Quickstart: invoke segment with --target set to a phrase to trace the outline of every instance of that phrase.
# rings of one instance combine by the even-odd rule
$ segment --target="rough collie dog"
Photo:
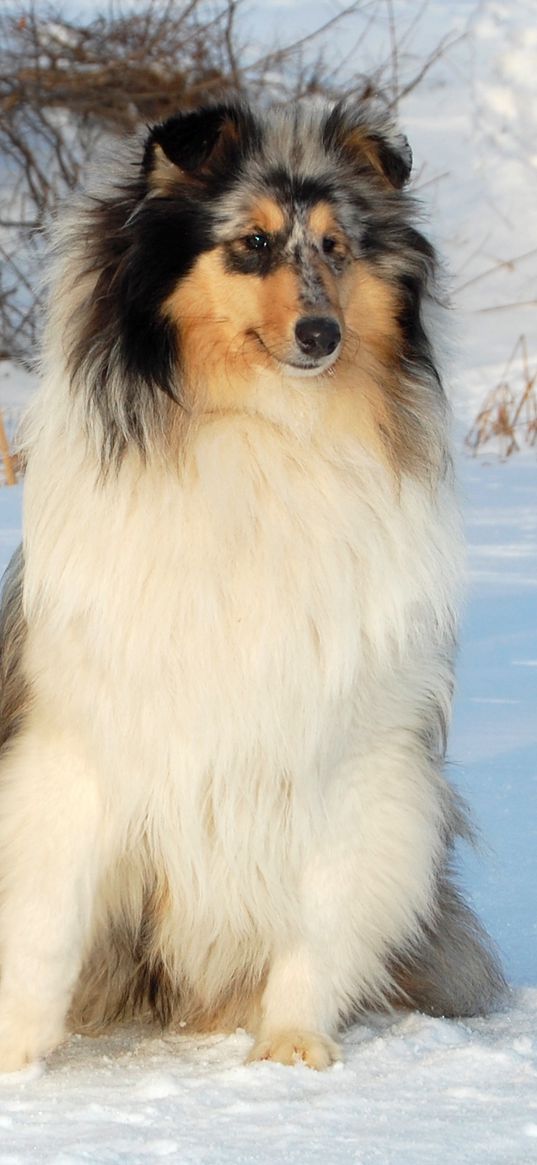
[[[250,1058],[326,1067],[338,1056],[337,1031],[364,1008],[405,1004],[446,1016],[486,1011],[503,991],[503,980],[485,934],[452,883],[453,840],[467,829],[459,802],[441,774],[450,704],[461,550],[447,439],[446,405],[427,321],[435,299],[433,250],[415,225],[415,206],[403,189],[410,172],[410,149],[382,112],[369,106],[308,104],[258,113],[240,104],[217,105],[158,124],[118,178],[74,210],[59,226],[42,387],[27,423],[24,541],[8,572],[2,614],[2,752],[0,762],[0,1067],[11,1071],[50,1051],[68,1030],[97,1030],[124,1015],[152,1015],[183,1030],[246,1027],[255,1038]]]

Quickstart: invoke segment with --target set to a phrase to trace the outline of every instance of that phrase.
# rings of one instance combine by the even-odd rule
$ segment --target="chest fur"
[[[73,676],[69,688],[73,702],[87,700],[87,715],[95,721],[95,692],[108,691],[118,730],[136,720],[138,738],[180,739],[183,757],[190,747],[209,758],[239,746],[248,757],[277,750],[282,771],[312,759],[320,743],[340,736],[357,687],[377,683],[417,638],[440,637],[451,620],[455,527],[450,500],[440,501],[414,482],[398,488],[386,469],[360,450],[305,448],[271,427],[236,417],[207,423],[199,432],[181,474],[126,462],[116,478],[97,484],[83,462],[72,471],[69,491],[52,481],[44,494],[37,459],[29,474],[26,532],[26,604],[30,622],[39,628],[36,651],[54,662],[51,691],[60,672]]]

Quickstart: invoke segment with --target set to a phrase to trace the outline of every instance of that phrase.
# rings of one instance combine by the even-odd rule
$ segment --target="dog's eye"
[[[260,232],[255,232],[243,238],[244,243],[248,250],[260,252],[268,249],[270,245],[267,235]]]
[[[322,240],[322,249],[324,253],[328,255],[334,251],[336,247],[336,241],[333,237],[329,236],[324,236]]]

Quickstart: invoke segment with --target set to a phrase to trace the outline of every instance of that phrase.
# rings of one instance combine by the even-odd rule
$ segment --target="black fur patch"
[[[250,110],[244,105],[220,104],[192,112],[171,117],[165,122],[153,127],[146,142],[142,165],[143,173],[147,176],[151,173],[155,145],[160,146],[169,161],[187,174],[198,174],[210,161],[210,165],[201,177],[207,182],[207,194],[219,193],[236,179],[237,168],[243,158],[258,150],[261,144],[261,133],[259,125]]]
[[[92,205],[87,220],[87,271],[99,273],[90,299],[82,304],[73,322],[77,325],[70,355],[70,368],[73,383],[84,387],[90,412],[102,416],[106,458],[120,455],[130,439],[143,449],[147,429],[151,427],[151,406],[160,392],[179,400],[177,339],[173,327],[162,315],[162,305],[178,281],[188,274],[199,255],[213,246],[210,216],[201,201],[153,198],[144,200],[144,188],[138,182],[124,199],[115,198]],[[114,394],[113,383],[121,384],[121,403]]]
[[[187,114],[174,116],[153,128],[146,143],[142,165],[143,173],[150,174],[153,162],[154,146],[159,145],[172,163],[187,172],[193,172],[207,160],[218,138],[224,116],[224,107],[219,106],[213,109],[204,109]]]
[[[381,136],[373,134],[370,139],[376,150],[380,165],[384,174],[395,189],[401,189],[409,179],[411,171],[412,157],[410,149],[404,157],[394,148],[389,146]]]
[[[120,329],[127,372],[139,375],[146,382],[153,382],[172,396],[176,396],[176,386],[173,380],[176,354],[171,328],[161,318],[161,306],[176,284],[188,274],[200,254],[212,248],[211,219],[202,206],[177,200],[171,203],[163,199],[153,199],[144,203],[132,226],[132,245],[116,288]]]
[[[280,200],[284,208],[292,212],[293,208],[299,205],[303,207],[311,207],[322,201],[333,199],[337,191],[337,183],[328,174],[312,177],[300,173],[294,174],[284,167],[274,167],[267,170],[266,185]]]
[[[244,240],[237,240],[226,245],[224,249],[225,265],[227,270],[232,273],[248,275],[252,274],[263,277],[268,275],[276,269],[283,262],[284,256],[284,246],[285,240],[282,236],[271,240],[266,248],[258,250],[249,249]]]

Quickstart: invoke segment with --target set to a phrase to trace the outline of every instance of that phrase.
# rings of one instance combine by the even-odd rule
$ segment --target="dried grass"
[[[483,447],[495,439],[498,443],[499,455],[504,460],[520,449],[522,445],[533,446],[537,445],[537,366],[530,363],[526,336],[520,335],[507,362],[499,382],[487,395],[481,409],[465,438],[465,446],[475,455],[482,451]]]

